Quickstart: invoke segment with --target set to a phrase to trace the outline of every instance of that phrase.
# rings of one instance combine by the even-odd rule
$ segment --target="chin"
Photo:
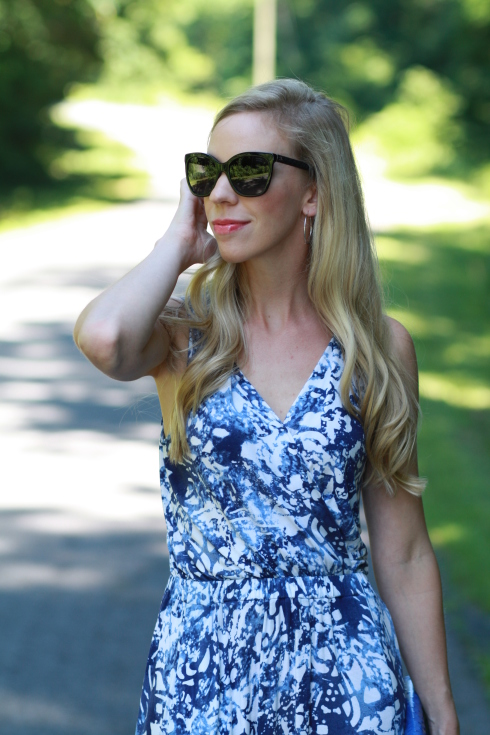
[[[232,248],[218,242],[218,247],[219,253],[223,261],[234,264],[238,264],[250,259],[251,255],[243,252],[243,250],[239,248]]]
[[[227,263],[232,264],[239,264],[247,261],[250,259],[245,257],[241,257],[237,254],[233,255],[234,254],[228,254],[220,253],[221,257],[222,260]]]

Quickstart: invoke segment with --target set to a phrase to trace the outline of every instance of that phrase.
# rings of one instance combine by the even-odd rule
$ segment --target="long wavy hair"
[[[213,127],[234,114],[250,111],[264,111],[291,142],[294,156],[309,163],[318,193],[318,202],[310,250],[308,281],[309,295],[321,320],[341,345],[345,364],[340,386],[341,398],[346,410],[361,421],[365,434],[367,455],[371,469],[364,481],[382,483],[392,495],[399,486],[416,496],[422,493],[426,482],[409,472],[410,459],[415,446],[419,410],[416,396],[391,350],[389,330],[383,315],[382,293],[375,250],[365,211],[361,185],[349,139],[347,113],[341,105],[299,80],[283,79],[253,87],[230,102],[217,114]],[[184,307],[179,310],[167,308],[161,317],[171,330],[178,323],[198,330],[200,337],[198,349],[179,380],[169,427],[171,461],[178,462],[190,455],[185,428],[189,414],[195,412],[204,399],[220,388],[236,368],[237,358],[246,348],[243,326],[248,314],[249,292],[239,264],[226,263],[217,252],[194,274],[186,294]]]

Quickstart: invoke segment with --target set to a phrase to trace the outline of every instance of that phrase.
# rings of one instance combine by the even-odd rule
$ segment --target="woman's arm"
[[[391,613],[404,660],[429,720],[432,735],[458,735],[459,727],[450,685],[447,660],[440,574],[427,531],[421,498],[416,497],[401,489],[391,498],[381,486],[368,486],[362,491],[369,533],[373,566],[380,594]],[[410,380],[417,384],[417,368],[415,352],[411,338],[401,325],[390,320],[394,350],[408,371]],[[411,472],[418,474],[416,451],[411,461]]]
[[[190,265],[203,261],[215,248],[215,240],[206,230],[207,222],[202,201],[191,194],[184,179],[181,184],[181,197],[178,209],[165,235],[158,240],[152,252],[135,268],[89,303],[79,316],[74,329],[74,338],[78,347],[95,366],[109,376],[119,380],[133,380],[150,373],[165,361],[169,350],[169,335],[158,318],[170,298],[179,276]]]

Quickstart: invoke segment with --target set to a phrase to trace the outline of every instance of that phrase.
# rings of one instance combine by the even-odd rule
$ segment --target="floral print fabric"
[[[175,466],[168,458],[169,439],[162,434],[160,447],[162,496],[167,527],[171,572],[152,641],[141,699],[136,735],[340,735],[357,733],[402,735],[405,709],[401,663],[390,615],[366,578],[366,549],[360,537],[359,488],[365,464],[364,436],[361,424],[346,411],[340,399],[339,384],[343,368],[342,350],[333,337],[284,421],[280,420],[239,370],[189,418],[187,427],[191,458]]]

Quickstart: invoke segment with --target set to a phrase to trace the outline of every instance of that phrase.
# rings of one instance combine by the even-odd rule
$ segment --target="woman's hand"
[[[186,179],[181,179],[181,185],[179,206],[165,235],[157,241],[155,247],[166,247],[170,243],[179,247],[182,264],[182,271],[194,264],[203,262],[213,255],[217,248],[216,240],[207,230],[208,223],[202,199],[194,196],[189,189]]]

